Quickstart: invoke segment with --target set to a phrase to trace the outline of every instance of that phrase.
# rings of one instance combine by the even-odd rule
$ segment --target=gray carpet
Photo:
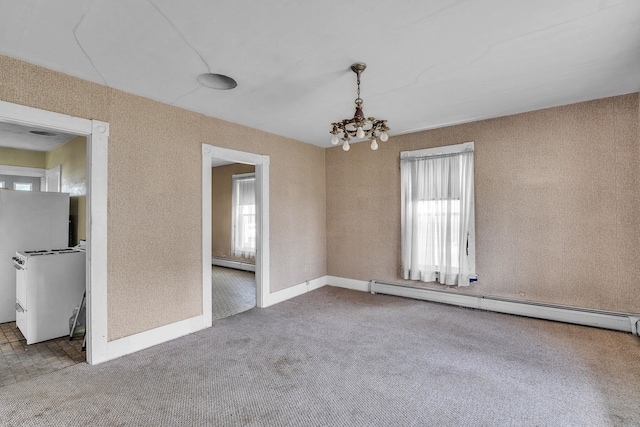
[[[251,272],[216,266],[212,266],[212,310],[213,320],[217,320],[246,311],[256,306],[255,273]]]
[[[266,309],[255,309],[215,322],[212,328],[94,367],[82,363],[35,379],[0,388],[0,426],[128,425],[171,426],[620,426],[640,426],[640,339],[628,334],[460,308],[395,297],[325,287]]]

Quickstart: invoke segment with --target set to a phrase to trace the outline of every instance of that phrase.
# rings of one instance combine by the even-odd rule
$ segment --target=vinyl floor
[[[14,322],[0,324],[0,386],[4,386],[53,372],[77,364],[86,360],[85,353],[81,350],[82,344],[82,338],[77,338],[69,342],[68,336],[29,345],[26,344],[26,340]]]

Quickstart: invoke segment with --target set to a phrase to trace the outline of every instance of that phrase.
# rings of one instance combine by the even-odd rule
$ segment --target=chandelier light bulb
[[[387,141],[389,137],[386,131],[385,131],[380,134],[379,138],[382,142],[386,142]]]
[[[349,141],[345,141],[342,148],[343,148],[344,151],[348,151],[350,150],[350,146],[348,142]]]
[[[337,135],[334,134],[331,138],[331,144],[333,145],[337,145],[339,143],[339,139]]]
[[[378,145],[376,140],[374,138],[371,143],[371,149],[375,151],[376,150],[378,149]]]
[[[358,126],[356,132],[356,137],[361,139],[365,137],[365,133],[362,127],[360,126]]]

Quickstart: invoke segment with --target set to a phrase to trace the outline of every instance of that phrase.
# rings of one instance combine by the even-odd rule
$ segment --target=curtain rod
[[[473,150],[465,150],[465,151],[445,153],[435,154],[430,155],[412,156],[401,157],[400,160],[403,161],[413,161],[417,160],[433,158],[448,157],[458,156],[467,153],[472,153],[475,151]]]

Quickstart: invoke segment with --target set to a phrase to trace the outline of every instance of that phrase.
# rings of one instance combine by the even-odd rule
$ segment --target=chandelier
[[[350,148],[349,141],[353,138],[371,140],[371,150],[378,150],[377,138],[383,142],[387,141],[389,137],[387,131],[389,130],[386,120],[382,120],[371,117],[365,118],[363,111],[363,101],[360,97],[360,77],[362,73],[366,68],[366,64],[359,62],[351,65],[351,69],[357,76],[357,97],[355,100],[355,113],[353,118],[343,120],[332,124],[331,141],[332,145],[337,145],[342,139],[343,143],[343,150],[347,152]],[[343,137],[338,136],[341,132]]]

